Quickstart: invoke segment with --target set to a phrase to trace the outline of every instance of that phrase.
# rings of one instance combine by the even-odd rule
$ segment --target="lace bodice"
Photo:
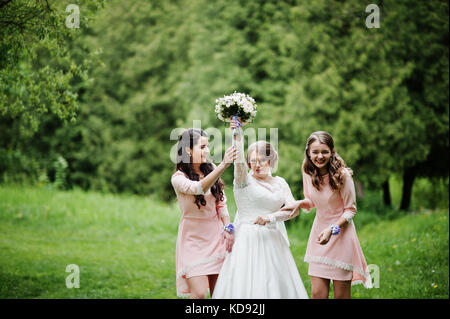
[[[281,207],[295,200],[287,183],[282,177],[269,175],[266,181],[260,180],[254,177],[251,171],[249,173],[247,164],[244,158],[244,139],[240,127],[238,133],[234,142],[237,149],[237,158],[234,164],[234,193],[237,209],[235,224],[244,223],[253,224],[258,216],[265,216],[272,217],[272,223],[265,225],[268,227],[278,227],[284,234],[287,241],[287,235],[285,235],[284,220],[288,219],[289,211],[280,211]]]

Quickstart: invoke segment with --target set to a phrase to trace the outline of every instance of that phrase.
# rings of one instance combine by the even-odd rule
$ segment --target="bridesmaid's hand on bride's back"
[[[308,209],[309,207],[308,203],[306,201],[302,200],[298,201],[296,201],[292,203],[286,204],[288,205],[283,206],[282,211],[291,211],[289,218],[292,218],[298,215],[299,215],[299,208]]]
[[[292,218],[298,215],[299,213],[299,209],[300,205],[299,201],[298,201],[291,203],[287,204],[281,208],[281,211],[291,211],[289,215],[289,218]]]

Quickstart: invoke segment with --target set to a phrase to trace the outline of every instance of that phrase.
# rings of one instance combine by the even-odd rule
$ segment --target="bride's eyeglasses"
[[[251,159],[249,162],[252,164],[256,164],[258,161],[260,165],[264,165],[269,162],[269,159],[262,159],[258,160],[254,159]]]

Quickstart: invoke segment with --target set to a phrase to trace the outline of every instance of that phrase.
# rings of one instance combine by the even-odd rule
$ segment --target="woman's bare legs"
[[[208,285],[210,289],[210,295],[212,296],[218,276],[218,274],[214,274],[214,275],[195,276],[187,279],[191,292],[191,299],[206,299],[208,291]]]
[[[328,299],[329,295],[329,293],[330,279],[323,278],[312,276],[310,276],[311,280],[312,288],[312,299]]]
[[[213,274],[215,275],[208,275],[209,286],[210,290],[210,296],[212,296],[214,291],[215,286],[218,278],[218,274]]]
[[[351,280],[347,281],[343,281],[333,280],[334,298],[337,299],[351,299]]]
[[[191,299],[205,299],[207,295],[208,285],[208,278],[205,274],[204,276],[198,276],[192,277],[187,279],[190,288],[191,294]]]

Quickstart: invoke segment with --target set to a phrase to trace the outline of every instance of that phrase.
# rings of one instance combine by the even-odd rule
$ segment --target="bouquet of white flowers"
[[[230,122],[230,116],[237,120],[238,117],[240,117],[242,122],[251,122],[256,115],[257,110],[257,106],[254,99],[247,94],[239,93],[234,92],[233,94],[216,99],[215,113],[216,112],[219,119],[226,122]]]

